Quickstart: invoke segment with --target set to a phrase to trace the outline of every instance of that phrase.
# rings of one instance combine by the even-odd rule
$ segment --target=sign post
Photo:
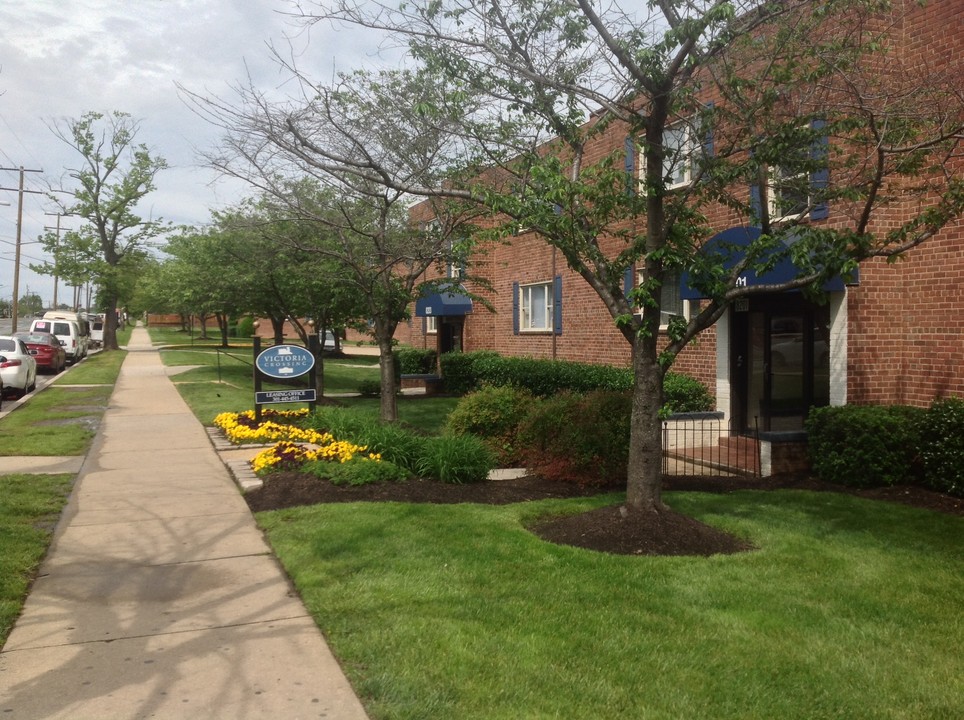
[[[300,346],[290,345],[276,345],[261,351],[261,338],[255,335],[253,347],[254,356],[255,421],[261,423],[261,406],[265,404],[299,402],[308,402],[313,410],[316,397],[313,380],[315,360],[313,354]],[[308,390],[303,388],[268,391],[262,391],[264,377],[279,379],[288,379],[302,376],[309,372],[312,382]]]

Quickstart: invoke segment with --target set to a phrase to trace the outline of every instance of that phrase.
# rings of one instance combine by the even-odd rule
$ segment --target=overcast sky
[[[210,210],[230,204],[251,192],[235,183],[220,180],[199,165],[197,151],[217,142],[219,131],[193,113],[179,97],[176,83],[202,95],[232,96],[230,87],[251,75],[260,89],[285,93],[285,78],[270,57],[266,44],[287,47],[285,38],[291,35],[300,55],[299,64],[325,80],[335,71],[377,65],[377,39],[357,31],[315,26],[309,39],[280,12],[291,9],[287,0],[0,0],[0,163],[1,167],[45,171],[25,174],[26,189],[43,189],[45,179],[56,185],[66,169],[79,167],[79,155],[52,134],[49,124],[80,117],[86,110],[123,111],[142,121],[139,139],[172,166],[157,177],[157,190],[139,212],[179,224],[201,225],[209,220]],[[55,225],[54,208],[42,195],[25,194],[22,228],[22,262],[19,287],[21,297],[28,290],[39,293],[48,306],[53,298],[53,278],[36,275],[27,265],[44,257],[36,240],[46,226]],[[0,200],[11,204],[0,208],[0,299],[12,297],[18,193],[0,190]],[[19,172],[0,171],[0,188],[18,188]],[[62,218],[63,228],[79,227],[77,219]],[[69,302],[69,292],[60,286],[57,299]]]

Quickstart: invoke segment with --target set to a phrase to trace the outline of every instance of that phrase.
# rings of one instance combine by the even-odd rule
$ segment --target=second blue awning
[[[471,299],[460,285],[453,285],[448,289],[441,287],[435,288],[435,291],[430,291],[417,300],[415,306],[415,317],[442,317],[463,316],[469,314],[473,311],[473,304]]]

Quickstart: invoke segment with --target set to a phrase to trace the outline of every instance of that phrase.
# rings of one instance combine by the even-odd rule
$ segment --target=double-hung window
[[[770,222],[785,222],[803,219],[808,215],[811,220],[820,220],[829,217],[829,208],[825,192],[829,183],[828,152],[828,139],[825,132],[825,123],[821,120],[813,120],[808,127],[800,127],[800,134],[809,133],[810,143],[800,143],[796,149],[785,150],[783,162],[772,163],[767,167],[766,208]],[[750,185],[751,211],[759,219],[762,213],[760,186]]]
[[[425,334],[437,334],[438,326],[438,321],[437,316],[425,316]]]
[[[698,118],[694,117],[667,126],[663,133],[663,178],[667,191],[689,186],[694,182],[701,158],[712,155],[712,136],[707,130],[700,128],[701,123]],[[646,174],[645,154],[641,152],[640,156],[642,160],[639,164],[640,191],[643,192]],[[627,141],[627,171],[630,170],[631,157],[629,141]]]
[[[691,124],[684,122],[667,127],[664,131],[663,136],[664,155],[663,162],[663,174],[667,189],[673,189],[691,184],[694,176],[694,167],[702,147]]]
[[[546,332],[553,330],[553,287],[551,282],[521,285],[519,289],[519,325],[520,331]]]
[[[673,317],[680,317],[686,320],[690,320],[691,308],[691,301],[682,299],[681,286],[681,275],[677,272],[667,272],[660,290],[660,330],[667,330]],[[643,275],[641,271],[635,274],[637,286],[643,283]],[[641,313],[641,307],[636,312]]]
[[[801,162],[771,166],[768,175],[768,211],[771,222],[793,220],[801,218],[811,207],[810,182],[810,174],[808,170],[799,170]],[[800,161],[807,161],[804,156]]]

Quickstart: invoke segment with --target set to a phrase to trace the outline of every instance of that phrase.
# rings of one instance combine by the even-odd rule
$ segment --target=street
[[[0,418],[20,403],[27,402],[36,393],[62,374],[56,375],[38,372],[35,391],[18,400],[8,398],[3,401],[2,410],[0,410]],[[12,323],[12,318],[0,318],[0,335],[8,335],[11,333]],[[30,317],[23,317],[18,320],[18,332],[25,332],[29,330],[31,319]],[[68,365],[67,371],[72,367]]]

